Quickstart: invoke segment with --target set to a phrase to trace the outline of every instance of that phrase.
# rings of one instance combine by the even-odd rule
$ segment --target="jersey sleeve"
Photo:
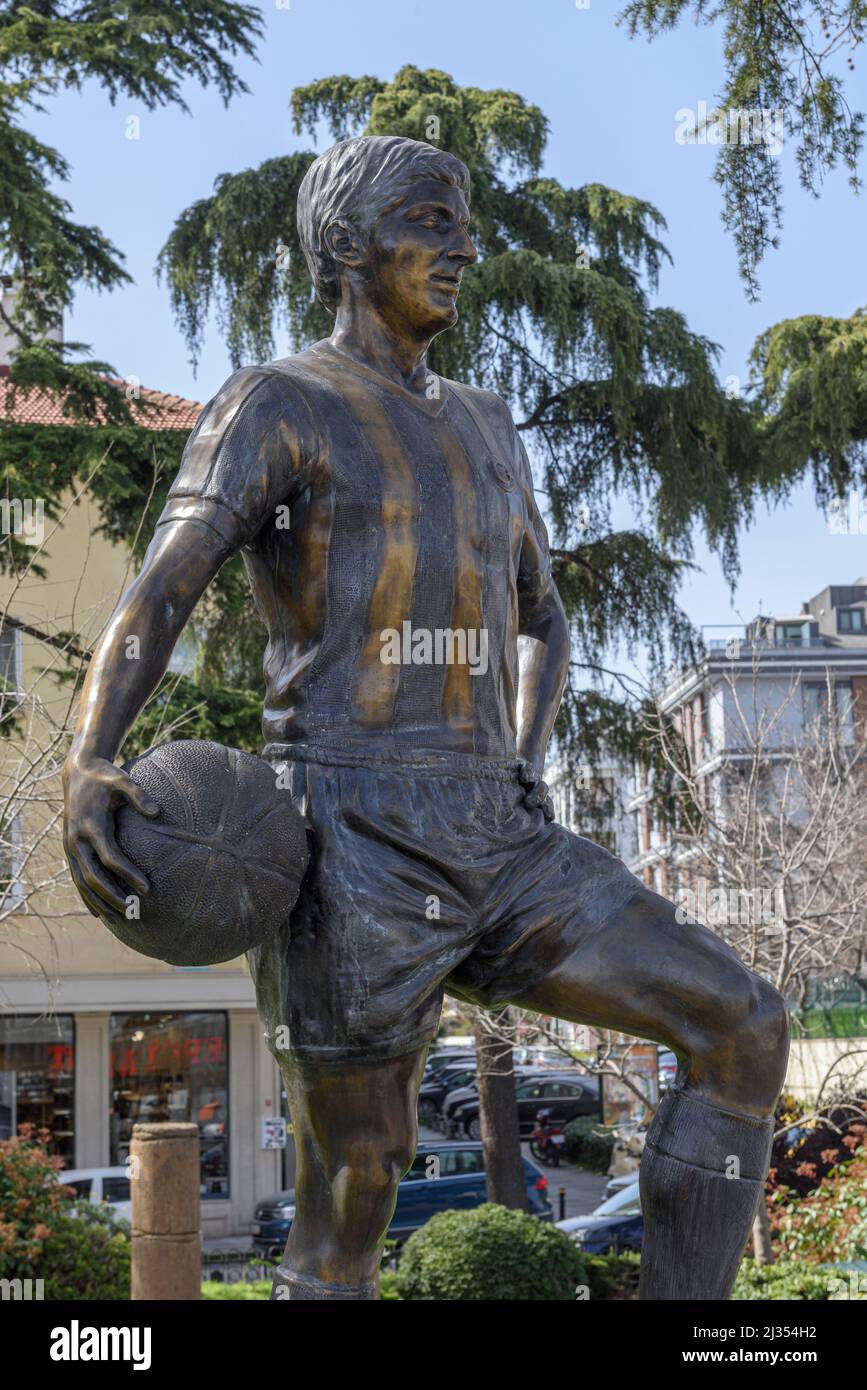
[[[556,591],[552,570],[547,529],[536,503],[531,465],[522,441],[515,430],[515,465],[525,502],[525,525],[517,578],[519,617],[519,631],[524,632],[532,631],[534,615],[545,606],[551,593]]]
[[[302,395],[286,374],[246,367],[233,375],[203,410],[185,447],[180,466],[157,526],[182,519],[193,519],[215,531],[230,551],[248,543],[282,504],[288,504],[306,485],[316,452],[311,416]]]

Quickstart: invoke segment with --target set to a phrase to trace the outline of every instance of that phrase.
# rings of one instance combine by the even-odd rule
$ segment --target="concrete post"
[[[143,1123],[134,1125],[130,1152],[132,1211],[132,1279],[131,1296],[133,1300],[199,1300],[201,1291],[199,1127],[191,1123]]]

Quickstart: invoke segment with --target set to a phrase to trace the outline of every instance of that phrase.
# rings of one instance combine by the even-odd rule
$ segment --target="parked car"
[[[622,1251],[641,1251],[643,1237],[643,1225],[638,1182],[634,1181],[588,1214],[560,1221],[556,1224],[588,1254],[600,1254]]]
[[[429,1080],[423,1081],[418,1094],[418,1112],[420,1123],[430,1125],[435,1123],[440,1113],[443,1102],[448,1093],[456,1088],[466,1086],[474,1082],[476,1074],[476,1066],[474,1061],[469,1064],[460,1064],[442,1069]]]
[[[623,1173],[613,1177],[610,1177],[603,1192],[603,1200],[606,1201],[623,1191],[633,1186],[637,1179],[637,1172]]]
[[[456,1128],[454,1117],[456,1110],[467,1101],[475,1101],[478,1097],[478,1089],[475,1078],[465,1086],[449,1091],[441,1104],[437,1127],[441,1127],[447,1135]],[[532,1076],[538,1076],[538,1068],[521,1067],[515,1066],[515,1077],[519,1080]]]
[[[564,1124],[580,1115],[598,1116],[600,1112],[599,1080],[587,1079],[568,1073],[548,1073],[537,1078],[523,1077],[518,1083],[516,1089],[521,1137],[528,1138],[535,1127],[538,1109],[547,1108],[552,1123]],[[451,1116],[457,1126],[462,1127],[471,1139],[479,1139],[481,1135],[478,1098],[468,1100],[454,1109]]]
[[[472,1210],[487,1200],[482,1144],[473,1142],[422,1142],[410,1170],[399,1183],[396,1207],[388,1233],[388,1238],[402,1241],[437,1213],[446,1210]],[[295,1214],[295,1189],[288,1189],[266,1198],[257,1205],[250,1231],[254,1248],[267,1255],[281,1254]],[[548,1179],[533,1162],[523,1158],[529,1211],[543,1220],[553,1221],[553,1210],[548,1194]]]
[[[428,1056],[425,1066],[424,1079],[431,1079],[444,1068],[458,1064],[474,1064],[476,1059],[474,1051],[458,1051],[446,1050]]]
[[[96,1204],[105,1203],[110,1207],[114,1215],[127,1220],[131,1219],[130,1171],[125,1167],[104,1167],[62,1171],[57,1174],[58,1181],[64,1185],[73,1188],[79,1198]]]

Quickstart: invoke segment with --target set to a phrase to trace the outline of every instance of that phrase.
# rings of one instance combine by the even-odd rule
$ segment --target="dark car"
[[[388,1233],[389,1239],[404,1240],[438,1212],[448,1210],[471,1210],[487,1200],[482,1144],[465,1140],[453,1142],[423,1142],[410,1169],[399,1184],[396,1207]],[[257,1206],[250,1230],[255,1250],[268,1254],[281,1254],[295,1213],[295,1190],[289,1189],[264,1199]],[[525,1173],[529,1212],[544,1220],[553,1221],[553,1209],[548,1196],[548,1179],[535,1164],[525,1157],[522,1161]]]
[[[585,1079],[572,1073],[556,1074],[546,1073],[537,1077],[519,1079],[516,1089],[521,1137],[529,1137],[535,1127],[537,1112],[542,1108],[548,1110],[550,1123],[562,1125],[579,1116],[598,1116],[601,1112],[598,1080]],[[455,1108],[451,1114],[451,1120],[474,1140],[481,1137],[478,1097],[468,1100]]]
[[[468,1064],[459,1064],[441,1069],[433,1078],[422,1082],[418,1096],[418,1111],[420,1123],[431,1124],[439,1114],[443,1101],[448,1093],[458,1088],[474,1083],[476,1075],[476,1066],[473,1062]]]
[[[622,1251],[641,1251],[644,1231],[639,1186],[637,1179],[597,1207],[591,1214],[558,1222],[558,1226],[588,1254],[616,1253]]]

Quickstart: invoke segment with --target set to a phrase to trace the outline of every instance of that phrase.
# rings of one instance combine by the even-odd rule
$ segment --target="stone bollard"
[[[201,1294],[199,1129],[195,1123],[161,1123],[141,1123],[134,1126],[130,1151],[132,1211],[132,1300],[200,1300]]]

